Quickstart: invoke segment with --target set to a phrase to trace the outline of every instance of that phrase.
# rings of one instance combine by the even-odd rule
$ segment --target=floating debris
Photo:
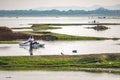
[[[63,56],[64,55],[61,51],[61,55]]]
[[[8,77],[4,77],[7,78],[13,78],[10,76],[6,76]]]
[[[76,53],[77,53],[77,50],[74,50],[71,52]]]

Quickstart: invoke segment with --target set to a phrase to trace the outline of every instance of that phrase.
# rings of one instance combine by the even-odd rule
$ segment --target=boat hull
[[[32,46],[34,49],[37,49],[41,47],[44,47],[45,44],[41,44],[37,42],[35,43],[33,43]],[[25,43],[27,44],[23,43],[21,43],[18,45],[23,47],[26,46],[30,46],[30,43]]]

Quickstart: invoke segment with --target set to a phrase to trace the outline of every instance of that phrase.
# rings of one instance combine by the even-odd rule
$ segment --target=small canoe
[[[34,42],[32,45],[33,48],[36,49],[41,48],[39,47],[44,47],[45,44],[37,43],[39,42]],[[30,43],[21,43],[18,45],[23,47],[24,46],[30,46]]]

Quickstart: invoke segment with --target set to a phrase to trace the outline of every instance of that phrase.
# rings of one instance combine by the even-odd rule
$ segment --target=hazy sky
[[[11,10],[20,9],[31,9],[43,7],[58,7],[65,6],[63,7],[72,6],[76,6],[85,7],[89,7],[94,5],[109,6],[113,5],[120,4],[120,0],[0,0],[0,9],[7,9],[8,10],[13,9]]]

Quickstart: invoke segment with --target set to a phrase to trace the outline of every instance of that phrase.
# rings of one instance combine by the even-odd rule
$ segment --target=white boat
[[[36,49],[41,48],[39,47],[44,47],[45,44],[37,43],[39,42],[34,42],[32,45],[33,48]],[[30,46],[30,43],[21,43],[18,45],[23,47],[24,46]]]

